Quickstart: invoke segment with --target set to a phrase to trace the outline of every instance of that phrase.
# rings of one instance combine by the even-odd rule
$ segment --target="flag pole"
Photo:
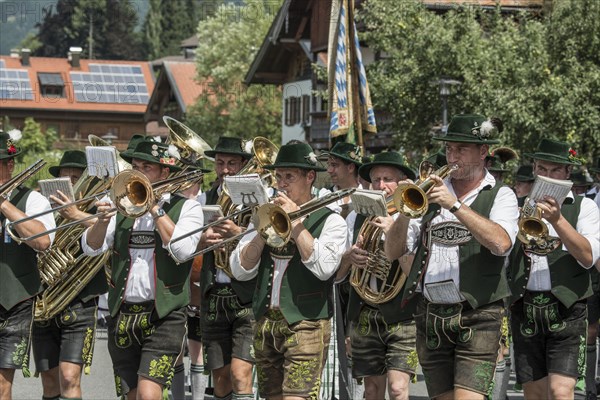
[[[349,0],[348,9],[348,28],[350,61],[347,66],[350,70],[352,97],[352,112],[356,133],[356,143],[361,149],[361,154],[365,154],[365,148],[363,140],[363,134],[361,112],[362,113],[359,96],[359,74],[360,72],[357,65],[356,48],[354,40],[356,36],[354,18],[354,8],[355,4],[354,0]]]

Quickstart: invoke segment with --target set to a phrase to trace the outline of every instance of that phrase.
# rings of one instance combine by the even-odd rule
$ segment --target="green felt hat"
[[[519,182],[528,182],[536,180],[533,174],[533,166],[531,165],[520,165],[515,175],[515,180]]]
[[[410,167],[405,164],[403,157],[399,153],[391,151],[376,154],[373,161],[363,164],[359,169],[359,173],[360,177],[369,182],[371,182],[370,173],[371,169],[376,166],[391,166],[397,168],[407,175],[408,178],[414,180],[416,176],[414,171]]]
[[[503,127],[501,120],[497,118],[487,118],[482,115],[472,114],[460,114],[453,117],[448,127],[446,136],[436,137],[432,139],[441,141],[486,144],[497,144],[501,142],[497,138],[502,131]]]
[[[438,152],[430,156],[425,160],[433,164],[438,168],[440,168],[445,165],[447,164],[446,153],[445,155],[445,150],[446,149],[442,148],[438,150]]]
[[[83,169],[87,168],[87,161],[85,152],[78,150],[69,150],[64,153],[59,163],[59,165],[55,166],[49,167],[49,173],[53,176],[58,178],[60,171],[61,168],[76,168]]]
[[[247,152],[241,139],[236,137],[221,136],[218,141],[216,147],[212,150],[205,151],[205,155],[209,157],[214,158],[216,154],[220,153],[222,154],[239,155],[246,159],[250,159],[252,156],[252,152]]]
[[[574,165],[581,165],[581,161],[577,157],[577,153],[565,142],[549,139],[541,139],[535,152],[526,154],[525,156],[535,159],[561,164]]]
[[[576,169],[575,169],[571,172],[569,180],[573,181],[573,186],[590,186],[594,183],[592,181],[588,181],[586,175],[582,169],[578,168]]]
[[[181,170],[181,168],[176,165],[177,160],[175,156],[169,153],[169,147],[166,143],[157,142],[151,139],[147,138],[138,143],[133,151],[129,154],[121,154],[121,157],[130,164],[134,158],[158,164],[169,168],[172,172]]]
[[[326,169],[319,165],[317,158],[312,148],[308,144],[302,143],[294,143],[292,144],[288,144],[281,146],[274,163],[264,166],[265,169],[288,168],[298,168],[307,170],[322,171],[326,171]]]
[[[491,160],[492,163],[490,167],[487,167],[488,171],[495,172],[507,172],[511,170],[504,165],[498,156],[496,156],[490,155],[486,157],[486,161]]]
[[[126,150],[120,153],[120,157],[126,156],[130,156],[136,148],[137,144],[146,139],[146,135],[140,134],[134,134],[130,139]]]
[[[0,130],[0,159],[8,159],[13,158],[21,152],[20,148],[16,146],[16,142],[21,139],[21,131],[14,129],[6,133]]]
[[[326,153],[327,155],[341,159],[348,162],[353,163],[358,167],[362,166],[361,158],[362,154],[361,147],[350,143],[343,142],[339,142],[334,145],[330,151]]]
[[[588,168],[588,171],[596,173],[600,173],[600,156],[596,157],[594,164]]]

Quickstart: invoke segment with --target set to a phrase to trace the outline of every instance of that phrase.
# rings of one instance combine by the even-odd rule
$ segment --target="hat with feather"
[[[13,129],[6,133],[0,130],[0,159],[8,159],[13,158],[18,155],[21,151],[19,147],[17,147],[17,142],[21,139],[22,135],[20,130],[16,129]]]
[[[503,125],[501,120],[495,117],[487,118],[482,115],[474,114],[460,114],[453,117],[448,127],[446,136],[434,137],[434,140],[453,142],[484,144],[497,144],[501,142],[498,139],[499,134],[503,131]]]

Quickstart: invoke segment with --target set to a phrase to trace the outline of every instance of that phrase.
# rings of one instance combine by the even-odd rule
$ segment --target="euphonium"
[[[236,175],[244,175],[256,173],[262,175],[268,186],[272,187],[274,183],[274,179],[271,172],[264,176],[264,166],[270,164],[274,163],[278,152],[278,147],[269,140],[259,136],[252,140],[252,150],[253,156]],[[214,261],[216,268],[223,270],[231,279],[232,275],[229,263],[229,257],[237,245],[237,241],[231,241],[218,250],[214,252]],[[225,217],[231,216],[237,212],[237,207],[232,201],[225,186],[224,185],[217,201]],[[249,209],[246,213],[238,213],[230,219],[239,227],[247,227],[250,222],[251,213]]]
[[[390,262],[387,258],[384,251],[383,230],[369,223],[377,217],[369,217],[364,222],[359,232],[363,239],[363,244],[362,249],[369,253],[366,267],[362,267],[351,266],[350,283],[355,289],[359,296],[368,303],[374,305],[386,303],[398,295],[407,278],[398,264]],[[387,204],[389,216],[397,213],[392,196]]]
[[[419,178],[414,184],[410,183],[405,183],[398,185],[393,195],[393,201],[397,211],[410,218],[421,218],[427,211],[428,207],[427,192],[432,189],[435,183],[429,176],[435,174],[444,180],[453,171],[459,167],[455,164],[451,165],[445,165],[434,172],[435,166],[428,161],[424,161],[420,164],[419,173]]]
[[[533,203],[528,197],[525,201],[524,205],[521,210],[518,222],[518,231],[517,238],[524,244],[526,252],[531,252],[540,255],[546,255],[553,251],[561,245],[561,240],[557,237],[550,236],[547,225],[542,221],[541,212],[541,208]]]

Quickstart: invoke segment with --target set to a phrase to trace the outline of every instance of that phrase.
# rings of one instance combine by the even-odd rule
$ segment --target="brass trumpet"
[[[414,183],[405,183],[398,185],[393,195],[393,202],[397,210],[404,215],[410,218],[420,218],[427,212],[428,206],[427,193],[434,187],[434,182],[430,176],[434,174],[444,180],[450,173],[458,168],[457,164],[449,165],[445,165],[435,171],[435,165],[428,161],[424,161],[420,164],[419,173],[419,179]]]
[[[517,237],[524,245],[526,251],[541,255],[546,255],[559,247],[562,243],[559,237],[549,236],[549,231],[547,226],[542,220],[542,211],[540,207],[535,204],[527,197],[521,211],[518,222],[518,230]]]

